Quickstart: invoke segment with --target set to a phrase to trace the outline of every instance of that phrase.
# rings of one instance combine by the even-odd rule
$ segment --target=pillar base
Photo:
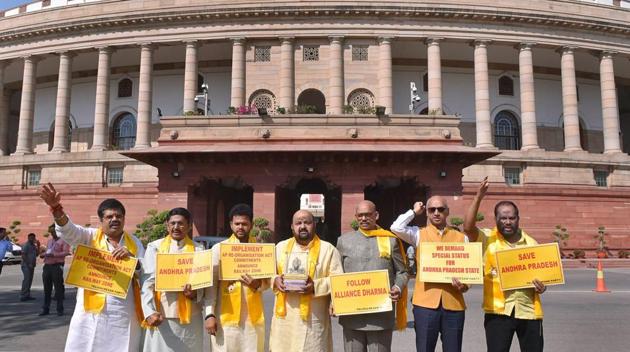
[[[523,146],[521,149],[521,151],[544,151],[544,149],[536,145],[537,146]]]
[[[104,151],[108,150],[108,148],[104,146],[92,146],[92,148],[90,148],[90,151]]]
[[[567,148],[563,150],[565,151],[563,152],[572,153],[589,153],[581,148]]]
[[[603,155],[604,154],[626,154],[624,153],[620,150],[619,149],[615,149],[613,150],[608,150],[604,151]]]
[[[53,148],[49,153],[56,153],[58,154],[63,153],[67,153],[70,151],[66,149],[57,149]]]
[[[494,150],[498,150],[498,148],[491,144],[481,144],[474,146],[479,149]]]
[[[151,148],[151,145],[136,145],[131,149],[136,150],[138,150]]]
[[[34,154],[34,151],[22,150],[16,150],[15,152],[10,155],[13,156],[21,156]]]

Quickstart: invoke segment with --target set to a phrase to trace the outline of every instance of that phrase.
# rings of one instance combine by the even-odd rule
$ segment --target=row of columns
[[[474,63],[476,130],[476,145],[480,148],[493,148],[490,109],[488,67],[488,40],[474,41]],[[523,150],[539,149],[537,138],[532,43],[521,43],[519,47],[519,72]],[[605,153],[620,152],[619,121],[613,65],[613,52],[602,52],[600,59],[600,77]],[[565,151],[581,151],[573,47],[563,47],[561,53],[562,98],[564,121]],[[100,47],[98,58],[93,146],[92,150],[100,151],[108,148],[110,75],[112,48]],[[152,110],[153,44],[141,44],[136,145],[135,149],[150,148],[150,134]],[[23,81],[16,154],[20,155],[32,153],[35,87],[37,58],[27,55],[24,59]],[[55,114],[55,126],[53,152],[67,152],[68,125],[70,110],[72,53],[60,52],[59,57],[59,73]],[[330,38],[328,111],[332,114],[341,114],[345,102],[343,37],[334,36]],[[294,38],[284,37],[280,39],[279,104],[289,110],[295,103]],[[433,114],[442,114],[442,90],[440,38],[428,38],[427,42],[428,94],[428,109]],[[378,41],[378,104],[384,106],[387,113],[391,113],[393,106],[391,37],[380,37]],[[236,107],[246,105],[246,43],[244,38],[233,38],[232,46],[231,105]],[[186,43],[184,78],[184,112],[196,110],[194,99],[197,92],[198,44],[195,40]],[[8,98],[4,94],[0,94],[0,154],[7,155]],[[6,63],[2,62],[0,66],[0,93],[3,93],[3,75]]]

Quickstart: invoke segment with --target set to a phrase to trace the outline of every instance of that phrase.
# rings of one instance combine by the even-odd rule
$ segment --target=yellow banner
[[[66,284],[114,296],[125,299],[137,264],[138,258],[130,258],[123,260],[117,260],[112,257],[111,252],[97,249],[83,245],[78,245],[74,256],[65,282]]]
[[[565,282],[559,248],[557,243],[552,243],[534,246],[520,247],[512,249],[502,250],[496,252],[497,271],[499,276],[502,291],[514,289],[533,287],[532,280],[537,279],[546,285],[559,285]]]
[[[392,302],[390,296],[389,274],[387,270],[359,272],[330,275],[331,294],[335,315],[348,315],[372,313],[383,312],[392,310]]]
[[[243,274],[248,274],[254,278],[268,278],[274,276],[276,272],[275,245],[270,243],[269,244],[247,243],[220,243],[220,276],[221,280],[239,280]]]
[[[168,253],[158,253],[156,258],[155,291],[183,291],[183,287],[187,284],[191,285],[192,289],[196,289],[213,286],[212,255],[211,250],[204,250],[191,253],[178,253],[174,254]]]
[[[461,282],[467,284],[483,284],[482,243],[450,243],[420,242],[420,261],[418,265],[417,275],[422,282],[445,283],[451,283],[453,278],[457,278]]]

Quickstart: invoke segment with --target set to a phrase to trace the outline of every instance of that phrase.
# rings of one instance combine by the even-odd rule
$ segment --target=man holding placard
[[[276,297],[270,337],[270,350],[274,352],[293,352],[297,351],[308,352],[323,352],[332,351],[332,336],[331,319],[329,314],[330,300],[330,275],[343,273],[339,252],[332,244],[321,240],[315,233],[315,220],[312,214],[306,210],[299,210],[294,214],[291,227],[293,232],[293,237],[278,243],[276,249],[278,276],[274,277],[273,286]],[[299,276],[294,276],[290,278],[285,273],[293,261],[291,258],[299,258],[307,274],[298,284]]]
[[[442,349],[446,352],[461,351],[466,306],[462,294],[468,290],[468,286],[460,282],[457,278],[453,278],[451,283],[422,282],[419,278],[421,257],[420,242],[468,242],[467,237],[462,233],[448,226],[446,221],[449,214],[448,206],[445,198],[438,196],[433,196],[427,202],[426,213],[428,220],[427,226],[421,229],[415,226],[409,226],[410,222],[424,211],[425,207],[422,202],[416,202],[411,210],[399,216],[391,226],[391,231],[404,241],[416,247],[416,262],[418,266],[416,282],[412,301],[415,324],[416,340],[416,351],[434,352],[438,338],[441,333]]]
[[[406,258],[403,245],[395,235],[377,225],[379,214],[374,203],[370,201],[364,200],[359,203],[355,209],[355,217],[359,226],[359,230],[344,234],[338,238],[337,246],[345,273],[381,270],[388,270],[391,301],[396,302],[396,313],[392,310],[385,312],[339,316],[339,323],[343,326],[344,348],[345,352],[390,351],[392,339],[393,329],[402,330],[406,328],[407,320],[407,284],[408,280]]]
[[[70,324],[65,348],[66,352],[83,351],[109,351],[113,352],[128,351],[136,351],[140,350],[141,323],[144,319],[140,299],[140,287],[137,278],[140,272],[138,268],[127,290],[127,295],[125,299],[81,288],[77,290],[76,306]],[[61,202],[61,194],[57,192],[52,184],[48,183],[41,188],[40,197],[49,206],[55,222],[55,229],[59,237],[71,245],[86,245],[96,249],[108,251],[115,260],[124,260],[128,258],[143,258],[145,253],[142,243],[134,236],[124,231],[125,208],[117,199],[106,199],[99,206],[97,212],[100,222],[99,229],[82,227],[73,223],[64,211]]]
[[[192,225],[190,212],[184,208],[173,208],[168,214],[166,222],[168,233],[165,237],[152,242],[148,244],[143,263],[142,306],[146,324],[151,327],[146,331],[144,342],[144,351],[171,351],[175,352],[184,351],[201,351],[203,347],[202,290],[192,290],[190,284],[185,285],[180,292],[164,292],[156,291],[156,266],[158,254],[191,253],[204,250],[203,245],[193,242],[189,235]]]
[[[495,229],[480,229],[476,227],[476,214],[489,186],[487,177],[482,182],[465,216],[464,228],[471,240],[482,241],[484,253],[484,292],[483,307],[485,312],[484,323],[488,352],[502,352],[510,350],[514,333],[518,336],[521,351],[534,352],[543,351],[543,329],[542,324],[543,314],[540,296],[546,289],[545,285],[540,281],[534,278],[531,288],[524,288],[502,291],[497,267],[496,256],[497,251],[519,247],[533,246],[538,245],[536,241],[519,228],[519,214],[517,206],[512,201],[502,201],[497,203],[494,209],[496,225]]]
[[[269,287],[269,279],[255,279],[248,274],[242,274],[239,280],[227,280],[219,279],[221,251],[221,244],[255,243],[257,239],[249,234],[252,228],[253,213],[251,207],[245,204],[237,204],[229,211],[230,226],[233,233],[229,239],[212,247],[213,275],[217,279],[214,285],[206,290],[205,327],[207,332],[211,334],[212,351],[241,351],[262,352],[264,348],[265,326],[262,292]]]

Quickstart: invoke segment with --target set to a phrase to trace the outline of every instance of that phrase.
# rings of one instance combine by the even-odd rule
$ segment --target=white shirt
[[[391,225],[390,230],[395,234],[402,240],[415,247],[417,247],[421,240],[420,236],[420,232],[421,228],[417,226],[409,226],[409,223],[414,219],[416,215],[414,211],[411,209],[406,212],[398,217]],[[441,237],[444,233],[444,230],[438,230]],[[467,243],[470,241],[466,235],[465,238],[465,242]]]

